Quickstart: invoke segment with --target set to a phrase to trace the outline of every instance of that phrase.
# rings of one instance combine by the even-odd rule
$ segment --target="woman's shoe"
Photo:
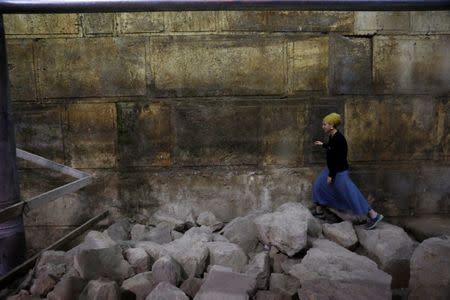
[[[374,229],[377,225],[384,217],[384,216],[380,214],[376,214],[378,215],[374,218],[369,218],[369,219],[364,227],[368,230]]]

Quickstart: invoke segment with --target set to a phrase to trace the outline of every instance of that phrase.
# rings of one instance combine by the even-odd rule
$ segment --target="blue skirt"
[[[327,184],[327,178],[330,170],[326,167],[320,174],[313,186],[313,201],[317,204],[334,208],[341,211],[350,212],[356,215],[366,215],[371,208],[363,195],[349,177],[348,170],[337,173],[332,184]]]

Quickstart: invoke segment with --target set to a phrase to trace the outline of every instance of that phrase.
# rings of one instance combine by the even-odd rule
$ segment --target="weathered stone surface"
[[[116,282],[104,279],[97,280],[91,280],[86,286],[80,295],[79,300],[101,299],[116,300],[120,300],[120,290],[118,285]]]
[[[247,254],[256,248],[258,241],[258,233],[257,228],[253,221],[254,218],[258,216],[255,215],[250,215],[242,217],[238,217],[234,219],[225,226],[221,232],[230,242],[239,245]]]
[[[120,165],[124,167],[166,166],[172,165],[172,139],[171,116],[170,107],[161,103],[118,103],[118,137],[120,161]]]
[[[290,94],[295,94],[299,92],[314,91],[324,92],[327,91],[328,71],[328,60],[329,44],[328,37],[310,37],[291,42],[288,48],[292,49],[290,55],[290,62],[293,67],[289,69],[290,75],[290,85],[289,90]]]
[[[392,275],[393,279],[392,284],[394,288],[404,288],[408,286],[409,276],[409,263],[414,250],[417,245],[401,227],[382,222],[375,229],[368,231],[359,226],[355,228],[358,236],[359,242],[369,254],[372,257],[380,264],[380,268],[386,272]]]
[[[74,258],[74,266],[83,279],[96,279],[103,277],[115,280],[124,280],[135,274],[130,264],[123,258],[120,246],[116,245],[108,248],[81,250]]]
[[[388,274],[378,269],[376,263],[365,257],[356,254],[330,241],[320,239],[313,242],[313,247],[307,253],[300,264],[296,265],[291,268],[290,275],[299,279],[302,285],[310,281],[324,280],[336,282],[344,282],[346,283],[357,282],[361,284],[367,284],[371,285],[375,296],[381,299],[390,299],[391,295],[391,276]]]
[[[8,40],[6,44],[8,59],[8,68],[10,85],[9,85],[12,101],[30,100],[36,100],[36,76],[33,64],[33,49],[31,40]]]
[[[193,298],[194,298],[203,283],[203,279],[200,278],[190,277],[181,284],[180,288],[188,297]]]
[[[145,272],[136,275],[126,280],[122,284],[121,289],[127,291],[131,291],[136,296],[136,300],[143,300],[149,295],[152,290],[156,285],[153,279],[152,272]]]
[[[127,219],[121,219],[116,222],[108,227],[104,232],[105,233],[113,240],[116,241],[130,240],[131,236],[130,235],[131,228],[131,224],[129,220]]]
[[[7,300],[37,300],[41,299],[40,297],[36,296],[32,296],[29,292],[25,290],[21,290],[18,294],[11,296],[8,297]]]
[[[166,224],[161,223],[154,227],[148,226],[140,224],[136,224],[132,227],[131,234],[131,239],[138,241],[151,241],[159,244],[163,244],[168,243],[172,241],[171,234],[171,226]]]
[[[420,179],[416,183],[415,190],[417,201],[414,206],[414,210],[416,217],[419,215],[425,215],[442,214],[443,217],[450,213],[450,204],[448,191],[450,190],[450,182],[446,179],[450,178],[450,167],[443,165],[439,166],[425,165],[418,170],[418,174],[420,174]],[[441,235],[445,232],[441,231]]]
[[[410,217],[406,217],[390,218],[393,224],[397,225],[403,228],[417,240],[421,242],[429,238],[443,236],[450,236],[450,219],[445,215],[434,215],[430,216],[425,215],[420,217],[416,216]]]
[[[300,287],[300,283],[298,279],[288,275],[275,273],[270,274],[270,291],[280,294],[284,296],[287,296],[288,299],[292,299],[295,294],[297,294],[298,288]]]
[[[255,300],[290,300],[293,298],[289,296],[281,293],[277,293],[272,291],[268,291],[258,290],[255,296]]]
[[[197,218],[196,223],[201,226],[206,226],[211,227],[212,231],[220,230],[223,226],[223,222],[216,217],[213,213],[209,211],[205,211],[205,212],[200,213]]]
[[[261,141],[263,144],[263,165],[269,165],[297,166],[303,164],[304,152],[304,132],[306,127],[307,109],[305,104],[301,103],[294,103],[290,105],[264,105],[261,110],[261,130],[262,134]]]
[[[289,258],[281,262],[281,272],[287,274],[289,274],[290,271],[293,266],[298,264],[301,263],[301,259],[297,259]],[[274,271],[275,273],[275,270]]]
[[[244,273],[253,277],[256,279],[257,289],[267,289],[268,284],[270,276],[270,267],[269,256],[267,252],[262,252],[255,255],[249,263],[244,269]]]
[[[344,222],[333,224],[323,224],[323,233],[326,238],[344,247],[345,248],[349,249],[355,246],[358,242],[358,238],[351,222],[349,221],[344,221]]]
[[[330,93],[335,94],[367,94],[371,92],[372,88],[372,46],[371,39],[367,38],[349,38],[338,35],[332,35],[330,41],[330,72],[329,85]]]
[[[258,141],[257,128],[253,125],[258,122],[258,107],[254,106],[232,105],[224,106],[212,103],[212,104],[193,106],[195,107],[180,107],[176,109],[175,115],[177,127],[176,136],[175,159],[177,164],[188,165],[253,165],[257,164]],[[235,135],[239,132],[238,136]]]
[[[152,267],[153,279],[156,284],[163,282],[167,282],[175,286],[178,286],[181,280],[181,266],[174,260],[168,256],[163,256],[154,263]]]
[[[136,274],[145,272],[150,270],[151,266],[152,260],[151,258],[143,248],[131,248],[126,250],[125,250],[124,254],[126,259],[130,264],[133,268]]]
[[[55,265],[66,264],[66,253],[63,251],[57,251],[49,250],[44,252],[43,252],[40,257],[35,268],[35,274],[39,274],[42,270],[46,269],[46,265],[50,264]]]
[[[193,208],[188,205],[181,203],[168,203],[160,206],[157,211],[153,214],[152,219],[156,224],[163,223],[168,224],[176,230],[178,229],[181,230],[195,226],[195,220]]]
[[[53,290],[47,296],[47,300],[78,300],[79,296],[85,287],[87,283],[87,281],[79,277],[69,276],[61,279],[56,285]]]
[[[141,13],[120,13],[116,15],[118,32],[123,34],[146,33],[156,32],[160,32],[164,30],[164,14],[159,12],[143,12]]]
[[[248,257],[243,251],[240,246],[232,243],[220,242],[210,242],[206,244],[209,251],[209,261],[211,265],[217,265],[229,267],[236,272],[241,272],[248,261]]]
[[[92,97],[145,95],[145,46],[141,38],[105,38],[76,39],[43,39],[36,42],[36,51],[39,91],[41,97],[46,98],[75,97]]]
[[[35,279],[30,289],[30,293],[35,296],[39,296],[44,297],[54,288],[57,282],[57,278],[55,278],[50,274],[46,273],[42,273],[40,276]]]
[[[154,242],[146,241],[143,241],[136,243],[136,247],[144,249],[150,256],[154,261],[165,255],[167,255],[167,252],[163,246]]]
[[[276,253],[270,256],[271,260],[272,269],[273,273],[283,273],[282,264],[289,258],[286,254],[279,252],[281,253]]]
[[[413,300],[426,298],[433,299],[447,299],[450,294],[450,236],[442,236],[428,239],[424,241],[417,247],[411,258],[410,270],[411,269],[409,285],[410,292],[409,299]]]
[[[117,245],[117,243],[113,240],[106,234],[98,231],[92,230],[88,232],[88,233],[85,237],[83,243],[78,245],[83,249],[98,249],[111,247]]]
[[[66,133],[67,137],[65,143],[67,159],[73,167],[77,168],[114,167],[116,162],[115,147],[117,141],[116,130],[116,109],[114,104],[99,104],[73,104],[68,106],[67,112],[69,128]]]
[[[87,14],[83,14],[82,19],[83,33],[86,35],[109,35],[113,34],[114,30],[114,14],[110,13],[91,13]]]
[[[221,31],[259,31],[278,32],[276,31],[287,32],[291,31],[298,32],[324,32],[331,31],[348,32],[353,29],[353,14],[350,12],[341,12],[291,11],[266,11],[262,12],[254,11],[224,11],[219,13],[219,21]]]
[[[273,213],[263,215],[255,219],[254,221],[257,227],[259,239],[265,244],[274,246],[289,256],[296,254],[306,246],[307,238],[307,233],[316,233],[315,236],[321,228],[308,209],[299,203],[286,203],[281,206]]]
[[[167,252],[171,256],[182,266],[183,272],[184,277],[196,276],[200,276],[203,272],[205,268],[207,258],[209,253],[208,249],[203,241],[197,241],[190,239],[186,237],[183,237],[168,244],[164,247]]]
[[[443,157],[446,161],[450,161],[450,99],[446,99],[444,98],[440,104],[438,109],[439,113],[438,118],[439,122],[438,131],[439,141],[441,145],[441,149],[435,154],[439,157]]]
[[[410,31],[410,12],[366,12],[355,12],[355,21],[354,32],[358,34],[373,34],[378,33],[387,34],[404,33]]]
[[[165,31],[172,32],[189,32],[216,31],[216,18],[217,12],[213,11],[182,11],[178,12],[166,12],[164,15]]]
[[[448,94],[450,90],[450,54],[447,52],[450,44],[450,38],[446,35],[439,36],[419,37],[415,36],[377,37],[373,38],[373,68],[375,88],[378,93],[387,94],[395,93],[396,94]]]
[[[153,38],[150,42],[150,49],[147,60],[151,63],[150,85],[154,87],[155,96],[203,96],[226,95],[265,95],[281,94],[285,89],[285,56],[283,40],[277,39],[260,38],[243,36],[239,39],[219,36],[174,36]]]
[[[448,34],[450,31],[450,11],[415,11],[410,13],[411,27],[411,31],[415,33],[426,34]]]
[[[245,300],[249,299],[249,295],[253,295],[256,291],[256,280],[249,276],[220,268],[215,268],[218,266],[213,266],[200,289],[194,298],[194,300],[207,300],[211,299],[220,300]]]
[[[183,291],[178,288],[167,282],[162,282],[158,284],[146,298],[146,300],[187,300],[189,299],[185,294]]]
[[[5,29],[6,34],[13,35],[24,35],[28,36],[33,35],[74,35],[78,34],[78,20],[79,16],[76,14],[8,14],[4,15]]]

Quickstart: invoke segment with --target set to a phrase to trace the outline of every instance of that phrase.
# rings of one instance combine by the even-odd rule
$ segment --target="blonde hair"
[[[334,125],[332,126],[336,127],[341,124],[341,116],[337,113],[334,112],[329,114],[323,118],[323,122],[328,123],[326,124]]]

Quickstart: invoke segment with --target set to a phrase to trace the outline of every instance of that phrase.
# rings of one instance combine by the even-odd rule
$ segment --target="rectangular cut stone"
[[[381,145],[380,158],[383,160],[411,161],[417,159],[433,159],[437,129],[436,117],[438,113],[438,107],[436,99],[429,96],[416,96],[414,97],[384,99],[381,104],[381,116],[380,128],[382,139],[379,141]]]
[[[22,104],[18,105],[14,105],[14,116],[16,136],[16,141],[17,147],[24,150],[43,157],[60,163],[64,163],[64,155],[63,134],[62,130],[64,107],[63,105],[29,105]],[[21,166],[38,167],[33,164],[25,164],[23,160],[19,160]]]
[[[383,167],[380,173],[380,181],[383,192],[383,198],[379,200],[374,208],[379,210],[381,213],[385,211],[394,216],[410,216],[413,211],[417,201],[416,187],[417,187],[420,175],[409,167],[403,168]]]
[[[381,33],[385,34],[408,33],[410,30],[410,12],[369,12],[365,11],[363,12],[355,12],[355,21],[354,32],[357,34],[370,34]]]
[[[19,40],[13,39],[15,40],[8,40],[6,44],[8,57],[8,66],[10,85],[11,101],[29,100],[36,100],[36,77],[33,62],[33,48],[32,41],[24,39]]]
[[[89,104],[74,104],[68,105],[67,110],[68,126],[65,146],[66,152],[66,156],[70,165],[76,168],[106,168],[115,166],[116,156],[116,108],[114,104],[110,103],[93,103]]]
[[[170,107],[159,103],[120,103],[118,106],[118,139],[120,155],[120,163],[122,167],[137,166],[167,166],[171,164],[172,141],[170,117]]]
[[[348,157],[350,161],[376,161],[381,150],[380,145],[382,134],[380,130],[380,119],[381,110],[379,101],[375,99],[358,98],[358,99],[346,101],[345,106],[346,126],[345,130],[349,149],[348,150]]]
[[[5,29],[5,33],[11,35],[75,35],[79,33],[79,14],[5,14],[4,17]]]
[[[148,85],[154,87],[155,96],[179,96],[245,95],[282,94],[285,89],[286,73],[285,47],[282,39],[271,39],[251,37],[226,37],[179,36],[175,37],[151,38],[148,60],[151,66],[151,73],[147,76],[153,81]]]
[[[138,33],[145,33],[160,32],[164,31],[164,13],[160,12],[141,12],[137,13],[120,13],[116,15],[117,20],[118,32],[123,34]]]
[[[176,142],[175,151],[175,160],[177,164],[186,165],[257,165],[259,144],[258,137],[258,128],[259,108],[252,106],[242,106],[230,104],[210,104],[208,105],[200,105],[185,107],[177,107],[175,113]]]
[[[280,32],[325,32],[330,31],[351,32],[353,28],[353,12],[328,12],[306,11],[228,11],[223,11],[219,13],[219,25],[221,31],[257,31]]]
[[[443,165],[428,165],[420,168],[420,178],[417,182],[416,190],[418,194],[417,196],[418,200],[414,211],[419,215],[444,214],[450,214],[450,203],[449,199],[450,183],[448,179],[450,176],[450,167]]]
[[[423,11],[411,12],[411,31],[415,33],[428,34],[450,34],[450,11],[446,11]]]
[[[165,31],[170,32],[189,32],[216,31],[216,12],[212,11],[199,12],[191,11],[184,11],[180,12],[166,12],[164,17],[165,25]]]
[[[289,69],[290,73],[289,79],[290,81],[290,93],[294,93],[310,91],[320,91],[324,92],[327,90],[328,72],[328,54],[329,50],[328,41],[328,37],[313,37],[295,41],[292,42],[292,51],[290,61],[291,68]]]
[[[302,103],[281,104],[276,104],[264,105],[261,112],[261,124],[263,151],[263,165],[281,165],[298,166],[303,165],[303,159],[304,157],[303,148],[306,124],[306,104]]]
[[[113,34],[114,30],[114,13],[92,13],[90,14],[82,14],[82,21],[83,31],[85,35],[108,35]]]
[[[434,94],[446,94],[450,93],[450,36],[441,35],[443,36],[420,37],[412,36],[406,36],[390,38],[384,37],[375,37],[373,49],[374,73],[374,80],[375,88],[378,93],[423,94],[429,93]]]
[[[333,94],[367,94],[371,92],[372,72],[371,73],[372,63],[372,57],[371,40],[368,38],[349,38],[338,35],[333,35],[330,41],[330,92]]]
[[[144,95],[146,90],[145,81],[145,44],[143,38],[103,38],[75,39],[54,39],[38,40],[37,45],[37,53],[39,90],[42,98],[118,96]]]

